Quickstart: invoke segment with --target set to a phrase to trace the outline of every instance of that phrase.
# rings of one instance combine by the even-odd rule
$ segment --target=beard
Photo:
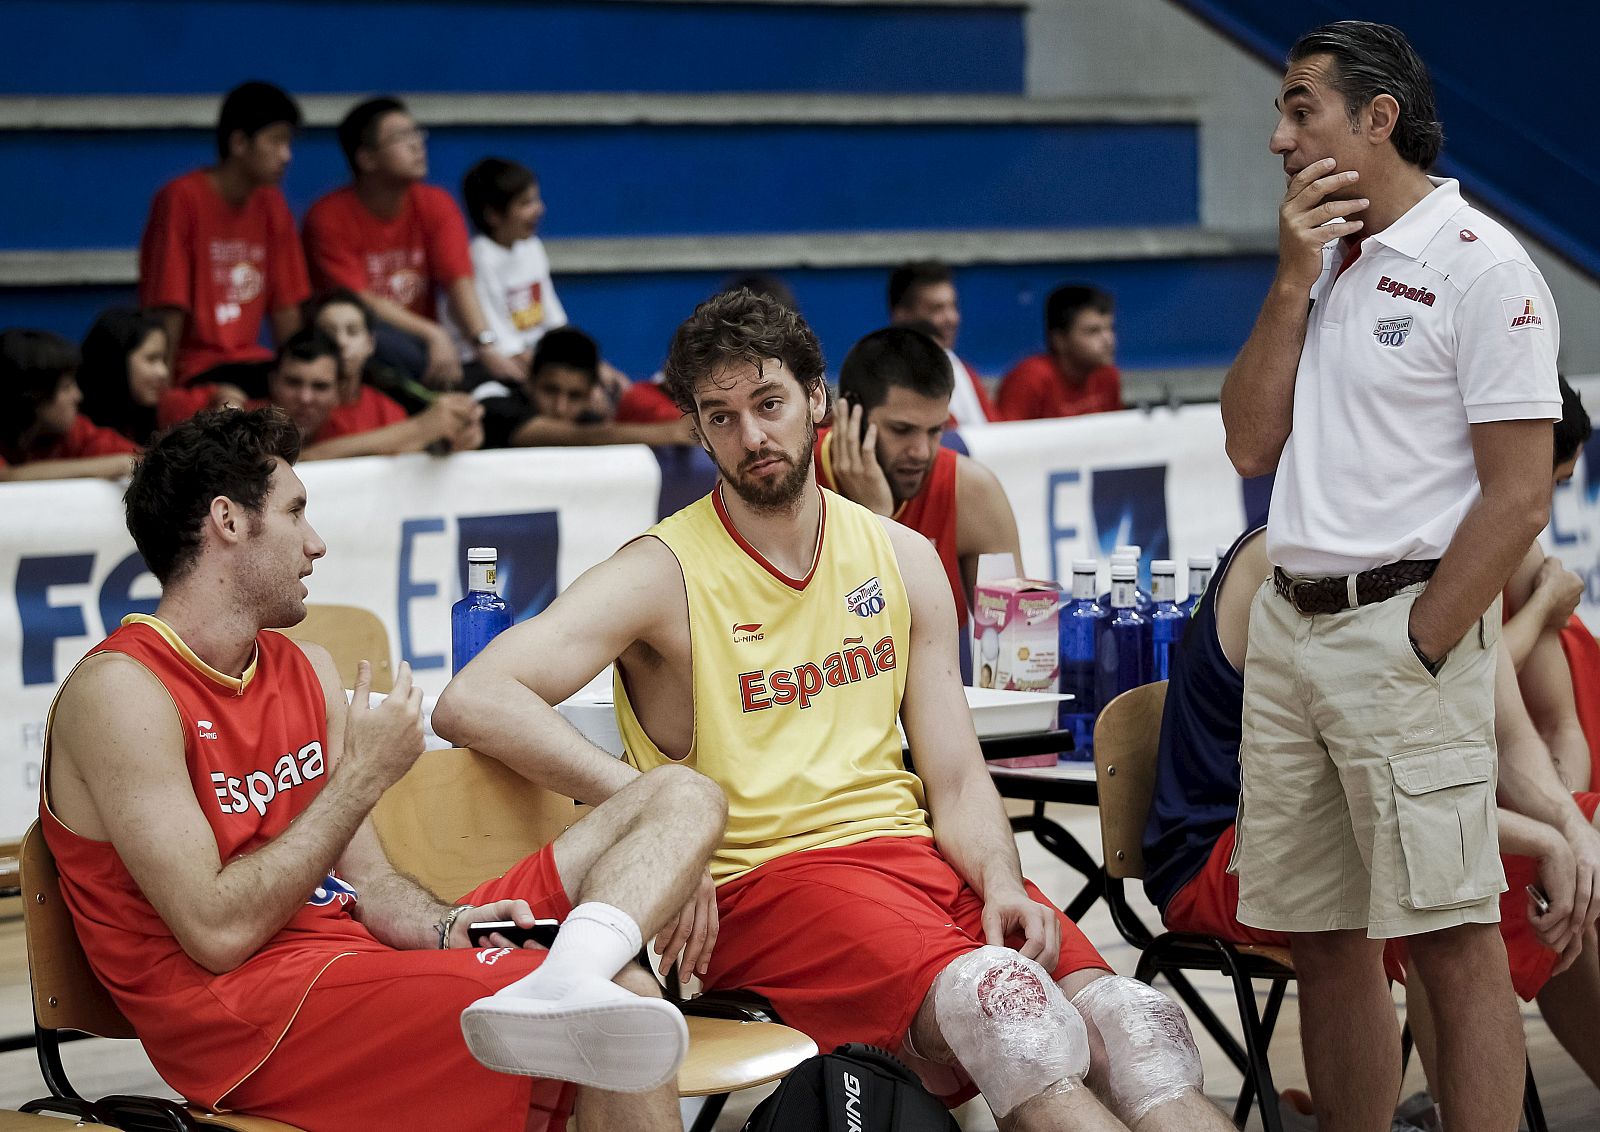
[[[778,449],[766,449],[745,457],[737,469],[729,469],[713,457],[723,480],[746,505],[759,512],[775,513],[793,510],[802,496],[813,460],[816,440],[816,426],[808,414],[806,420],[806,438],[799,453],[791,453]],[[743,475],[746,468],[775,457],[783,458],[791,466],[775,478],[749,479]]]

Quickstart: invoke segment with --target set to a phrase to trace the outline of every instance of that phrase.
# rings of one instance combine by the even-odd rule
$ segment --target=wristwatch
[[[1435,662],[1427,656],[1414,638],[1408,634],[1409,641],[1415,655],[1432,676],[1437,676],[1443,665],[1444,657]]]
[[[492,329],[486,329],[476,334],[475,341],[479,347],[484,348],[494,346],[498,341],[498,334]]]

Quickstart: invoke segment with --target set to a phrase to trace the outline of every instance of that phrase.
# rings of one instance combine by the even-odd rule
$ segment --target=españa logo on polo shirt
[[[1508,330],[1513,331],[1541,327],[1544,320],[1536,307],[1535,299],[1529,296],[1502,298],[1502,307],[1507,318]]]
[[[1436,295],[1425,288],[1411,286],[1385,275],[1378,281],[1376,289],[1398,299],[1402,298],[1417,302],[1430,307],[1436,303]]]
[[[742,713],[795,704],[802,710],[827,689],[844,686],[873,678],[896,667],[893,636],[885,635],[869,648],[864,637],[850,636],[844,638],[840,649],[830,653],[819,662],[805,661],[791,668],[740,673],[738,677]]]

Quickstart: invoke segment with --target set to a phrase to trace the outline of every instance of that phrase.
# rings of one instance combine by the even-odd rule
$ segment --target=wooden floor
[[[1555,1132],[1593,1132],[1600,1127],[1600,1094],[1551,1037],[1534,1007],[1524,1009],[1529,1048],[1550,1128]],[[136,1043],[95,1040],[69,1044],[63,1051],[72,1078],[90,1095],[119,1092],[171,1094],[160,1081]],[[32,1026],[22,932],[16,901],[0,902],[0,1036],[25,1032]],[[1279,1088],[1304,1087],[1304,1073],[1299,1051],[1297,1002],[1291,987],[1273,1048],[1273,1069]],[[32,1050],[0,1054],[0,1108],[11,1108],[45,1091]],[[1077,889],[1076,875],[1037,845],[1028,834],[1019,837],[1025,870],[1052,898],[1065,902]],[[1116,971],[1131,975],[1138,956],[1120,940],[1102,904],[1091,910],[1081,925]],[[1196,1028],[1206,1065],[1208,1094],[1230,1109],[1240,1084],[1237,1074],[1204,1032]],[[1098,831],[1093,812],[1056,808],[1052,811],[1098,859]],[[1223,1018],[1232,1018],[1232,993],[1220,976],[1200,976],[1193,980]],[[765,1089],[732,1098],[717,1125],[719,1130],[737,1130]],[[966,1132],[995,1129],[993,1118],[980,1099],[957,1113]],[[1420,1072],[1414,1064],[1405,1084],[1406,1095],[1421,1088]],[[1141,895],[1134,897],[1147,923],[1155,923],[1153,912],[1146,914]],[[1250,1127],[1260,1128],[1259,1118],[1253,1118]]]

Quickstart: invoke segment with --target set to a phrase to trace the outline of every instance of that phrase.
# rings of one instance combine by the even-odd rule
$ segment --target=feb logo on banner
[[[1102,558],[1109,558],[1116,545],[1137,544],[1142,551],[1141,577],[1143,585],[1149,586],[1149,561],[1170,556],[1167,515],[1166,482],[1167,464],[1140,467],[1096,469],[1092,472],[1091,497],[1097,543]]]

